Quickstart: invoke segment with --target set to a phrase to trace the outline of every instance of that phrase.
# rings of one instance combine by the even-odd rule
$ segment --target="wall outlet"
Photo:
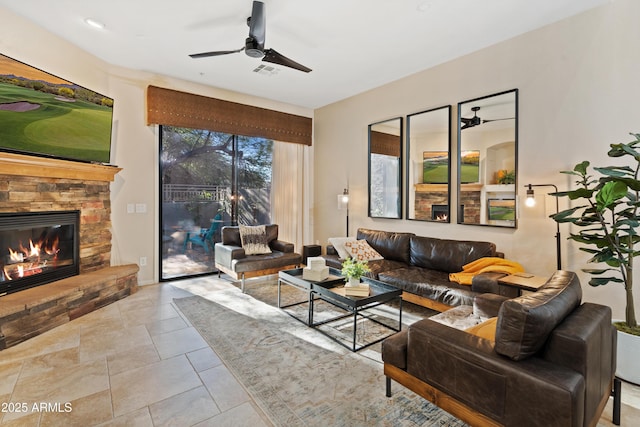
[[[139,260],[139,266],[146,266],[147,264],[147,257],[140,257]]]
[[[135,205],[135,212],[139,214],[148,212],[147,211],[147,207],[146,204],[142,203],[139,203]]]
[[[128,205],[127,203],[127,212],[128,214],[132,214],[135,213],[135,205],[133,203],[129,203]]]

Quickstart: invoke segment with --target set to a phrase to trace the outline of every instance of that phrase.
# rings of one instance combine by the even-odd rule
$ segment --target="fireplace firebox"
[[[80,211],[69,211],[14,213],[0,213],[0,296],[10,293],[45,284],[79,274],[79,225]]]

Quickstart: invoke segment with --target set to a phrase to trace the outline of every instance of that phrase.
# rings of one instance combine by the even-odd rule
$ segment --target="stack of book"
[[[328,278],[329,274],[329,269],[326,265],[325,259],[321,257],[308,257],[307,260],[307,266],[303,270],[303,279],[311,281],[322,281]]]
[[[348,283],[344,288],[346,297],[347,296],[361,296],[359,297],[369,296],[369,285],[365,283],[361,283],[357,286],[348,286]]]

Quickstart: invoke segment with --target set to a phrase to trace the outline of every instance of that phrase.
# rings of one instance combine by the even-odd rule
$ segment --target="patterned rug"
[[[378,344],[356,353],[349,351],[313,328],[308,327],[276,307],[276,286],[272,283],[261,283],[258,288],[248,289],[245,295],[234,289],[215,292],[215,302],[199,296],[175,299],[177,306],[247,389],[256,402],[276,426],[465,426],[465,424],[396,383],[392,386],[393,398],[385,398],[385,383]],[[301,296],[283,286],[283,298],[289,303]],[[418,315],[407,313],[403,318],[409,322],[419,319]],[[304,314],[306,305],[294,306]],[[374,329],[364,328],[369,333],[377,333]],[[394,309],[386,307],[393,316]]]

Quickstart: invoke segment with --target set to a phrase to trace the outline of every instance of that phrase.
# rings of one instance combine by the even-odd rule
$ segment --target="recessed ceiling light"
[[[103,24],[103,23],[91,18],[86,18],[85,21],[85,23],[94,28],[99,29],[103,29],[105,28],[105,24]]]

